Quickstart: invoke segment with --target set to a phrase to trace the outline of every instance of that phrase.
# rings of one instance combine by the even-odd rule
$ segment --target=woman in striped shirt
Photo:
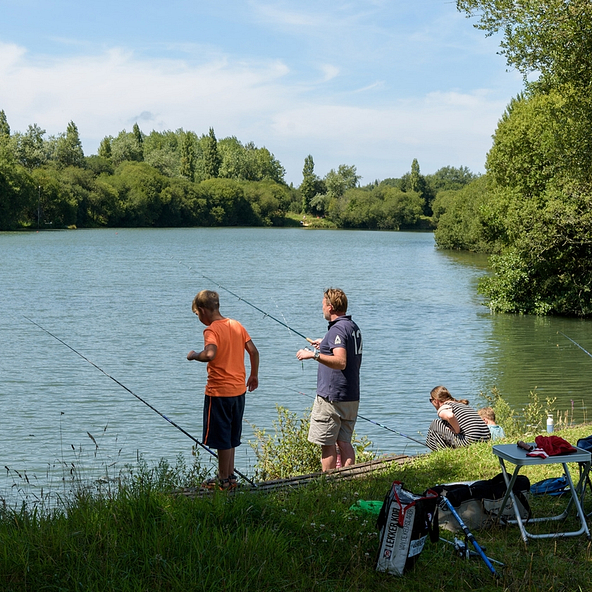
[[[476,442],[487,441],[491,438],[489,428],[475,410],[468,405],[468,400],[456,400],[444,386],[437,386],[430,392],[430,401],[437,410],[438,418],[431,423],[426,440],[426,445],[432,450],[443,448],[457,448],[469,445]]]

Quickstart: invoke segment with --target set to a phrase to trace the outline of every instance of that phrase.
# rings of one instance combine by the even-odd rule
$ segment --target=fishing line
[[[557,332],[562,335],[572,342],[573,343],[579,348],[587,354],[588,356],[592,357],[592,354],[585,349],[574,340],[560,331]]]
[[[217,454],[157,409],[145,400],[136,394],[121,382],[110,375],[93,362],[64,341],[28,317],[23,314],[23,317],[68,348],[73,352],[91,365],[132,395],[137,399],[159,415],[209,453],[216,458],[218,458]],[[235,468],[234,471],[252,486],[256,487],[256,484]]]
[[[239,300],[250,306],[262,314],[269,318],[288,329],[288,330],[304,339],[308,342],[312,344],[313,340],[307,337],[298,331],[289,326],[287,323],[283,322],[235,293],[217,282],[213,279],[201,273],[197,270],[181,261],[179,263],[191,271],[195,272],[203,278],[211,282],[219,288],[227,292]]]
[[[425,447],[428,447],[425,443],[418,440],[412,437],[402,433],[382,424],[371,419],[358,414],[357,417],[387,430],[391,432],[413,441]],[[316,398],[305,393],[289,387],[284,387],[288,390],[290,390],[311,399],[315,399]]]

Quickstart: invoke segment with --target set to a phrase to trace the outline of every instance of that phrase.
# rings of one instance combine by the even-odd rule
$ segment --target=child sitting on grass
[[[488,426],[490,431],[492,440],[497,440],[505,438],[505,434],[503,428],[496,424],[495,411],[490,407],[486,407],[479,410],[478,413],[479,415]]]

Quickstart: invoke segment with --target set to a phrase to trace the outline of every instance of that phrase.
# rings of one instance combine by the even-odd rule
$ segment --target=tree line
[[[243,144],[235,136],[217,140],[214,129],[200,136],[185,130],[143,133],[136,123],[131,130],[103,138],[96,155],[84,156],[77,126],[71,121],[63,134],[46,137],[46,131],[34,123],[24,132],[12,133],[4,111],[0,111],[0,230],[43,227],[126,227],[272,225],[296,224],[299,216],[322,219],[325,224],[341,228],[391,229],[429,227],[433,201],[440,190],[458,190],[477,177],[466,168],[444,167],[432,175],[422,176],[417,160],[413,161],[410,172],[397,179],[392,178],[362,186],[355,166],[341,165],[321,178],[315,174],[313,156],[307,156],[304,163],[302,184],[297,188],[285,183],[285,168],[266,147],[258,148],[251,142]]]

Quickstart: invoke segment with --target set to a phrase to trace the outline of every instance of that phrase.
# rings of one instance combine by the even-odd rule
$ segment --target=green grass
[[[442,451],[355,481],[335,482],[322,479],[306,488],[269,494],[242,492],[232,495],[222,492],[207,498],[191,499],[169,493],[177,476],[164,464],[153,470],[142,467],[109,493],[101,496],[80,492],[57,508],[43,512],[30,507],[0,511],[0,588],[3,592],[28,590],[157,591],[263,590],[352,591],[430,591],[447,590],[568,591],[589,590],[592,579],[591,545],[584,536],[566,539],[531,541],[525,546],[516,527],[499,527],[473,533],[488,555],[507,564],[496,581],[481,559],[460,559],[449,544],[428,542],[415,567],[401,578],[374,571],[378,540],[374,517],[355,514],[348,509],[358,500],[383,500],[393,479],[403,481],[409,490],[419,493],[438,483],[488,478],[500,472],[490,444],[480,444],[463,449]],[[535,515],[558,513],[567,500],[543,497],[530,499]],[[523,469],[532,482],[560,474],[558,465]],[[590,426],[561,431],[560,435],[573,442],[591,432]],[[574,519],[568,518],[567,523],[554,523],[553,529],[576,528]],[[588,492],[585,509],[592,510],[592,499]],[[197,478],[194,467],[186,469]]]

